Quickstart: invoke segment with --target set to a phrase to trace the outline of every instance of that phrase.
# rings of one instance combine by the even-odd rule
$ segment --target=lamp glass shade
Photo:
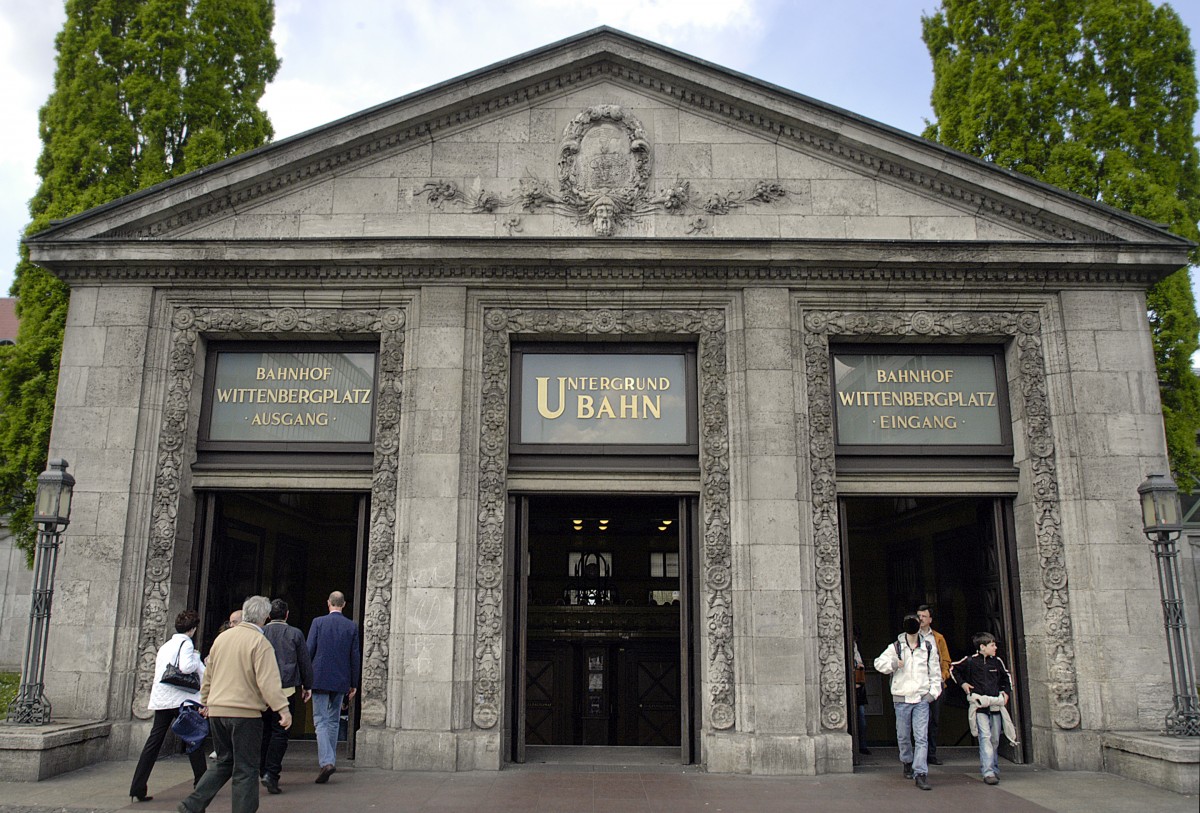
[[[1144,533],[1149,534],[1161,532],[1178,532],[1182,530],[1181,515],[1177,487],[1169,475],[1151,474],[1138,490],[1141,498]]]
[[[35,522],[45,524],[66,525],[69,521],[73,491],[74,479],[66,470],[68,465],[65,460],[57,459],[49,462],[48,469],[39,475],[35,501]]]

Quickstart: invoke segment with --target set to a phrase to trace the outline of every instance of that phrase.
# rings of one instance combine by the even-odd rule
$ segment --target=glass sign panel
[[[327,442],[371,442],[372,436],[375,378],[375,354],[367,352],[351,353],[313,352],[218,352],[215,359],[208,439],[214,441]]]
[[[685,355],[679,354],[587,354],[525,353],[522,360],[520,442],[524,444],[687,444],[688,415]]]
[[[835,378],[834,398],[839,445],[998,445],[1003,443],[995,355],[858,354],[839,353],[834,356]]]

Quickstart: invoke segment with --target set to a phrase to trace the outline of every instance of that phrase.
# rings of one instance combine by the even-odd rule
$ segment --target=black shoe
[[[320,771],[315,781],[318,784],[325,784],[336,769],[334,765],[321,765]]]
[[[269,793],[274,795],[282,792],[278,783],[278,779],[269,775],[265,775],[262,780],[263,785]]]
[[[934,756],[928,756],[928,764],[937,765],[942,765],[944,764],[938,757]]]
[[[142,802],[147,802],[153,800],[153,797],[149,795],[144,795],[130,794],[131,801]]]
[[[903,773],[905,779],[912,779],[914,776],[912,767],[912,763],[903,763]]]
[[[931,790],[931,787],[926,780],[927,778],[925,774],[916,774],[914,778],[916,787],[926,791]]]

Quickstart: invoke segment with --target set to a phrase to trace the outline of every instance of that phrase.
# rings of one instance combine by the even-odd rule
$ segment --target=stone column
[[[409,416],[405,440],[409,451],[401,456],[408,470],[398,512],[398,544],[402,551],[396,591],[397,609],[392,651],[402,655],[393,665],[391,686],[399,688],[393,768],[409,770],[456,770],[457,748],[452,721],[456,584],[459,536],[461,415],[463,399],[466,292],[463,288],[430,287],[422,289],[417,309],[417,326],[410,346],[412,365],[407,370],[405,407]]]

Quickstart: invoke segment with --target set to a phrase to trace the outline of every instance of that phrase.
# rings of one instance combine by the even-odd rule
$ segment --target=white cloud
[[[62,6],[40,0],[4,0],[0,5],[0,110],[5,111],[0,127],[3,147],[0,151],[0,296],[6,296],[12,283],[19,239],[28,221],[28,202],[37,189],[36,162],[41,146],[38,130],[38,111],[51,90],[54,64],[53,39],[65,16]]]

